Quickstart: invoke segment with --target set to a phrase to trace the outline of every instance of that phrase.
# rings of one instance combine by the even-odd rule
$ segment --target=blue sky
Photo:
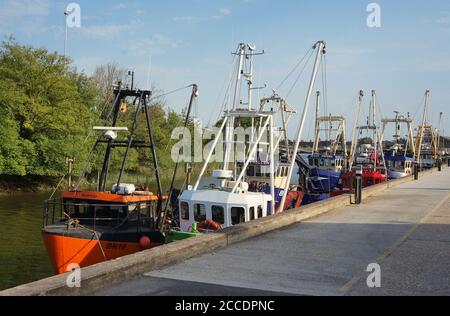
[[[255,60],[255,84],[267,83],[268,88],[259,92],[259,96],[269,95],[305,52],[316,40],[327,41],[328,112],[345,115],[348,119],[348,126],[352,125],[358,89],[365,89],[367,105],[371,89],[376,89],[380,103],[380,111],[383,116],[390,116],[394,110],[416,113],[420,106],[426,89],[431,89],[431,122],[437,125],[438,111],[444,111],[444,126],[450,134],[450,2],[445,0],[376,1],[381,6],[382,28],[367,28],[367,4],[374,1],[352,0],[343,1],[321,0],[314,1],[236,0],[221,1],[203,0],[128,1],[77,1],[81,7],[81,29],[69,29],[68,52],[78,69],[90,74],[97,65],[114,61],[121,66],[135,71],[138,83],[142,87],[146,86],[150,55],[151,59],[150,81],[159,88],[168,91],[196,82],[201,92],[195,113],[206,122],[217,117],[220,106],[220,93],[231,67],[231,53],[239,42],[250,42],[267,53]],[[20,43],[62,52],[64,39],[64,11],[69,1],[41,0],[0,0],[0,34],[4,37],[13,34]],[[167,105],[176,110],[182,109],[188,100],[189,90],[167,97]],[[303,83],[290,95],[288,101],[300,111],[307,88]],[[303,138],[312,138],[312,127],[309,123]]]

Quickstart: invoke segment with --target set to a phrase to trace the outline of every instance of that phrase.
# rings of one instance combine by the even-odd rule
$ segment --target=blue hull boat
[[[341,181],[341,173],[335,171],[318,168],[312,168],[309,173],[310,178],[315,188],[319,192],[328,193],[335,190],[340,187]]]

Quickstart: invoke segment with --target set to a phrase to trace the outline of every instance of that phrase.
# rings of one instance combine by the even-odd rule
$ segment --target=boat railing
[[[121,203],[110,204],[90,203],[83,202],[81,203],[76,203],[64,201],[58,197],[54,199],[46,200],[44,203],[43,222],[43,227],[55,224],[69,224],[70,220],[75,220],[78,224],[90,226],[95,230],[95,226],[100,226],[117,227],[127,221],[131,223],[135,223],[138,228],[142,226],[148,226],[150,222],[154,221],[154,218],[147,211],[147,216],[141,214],[141,203],[136,203],[136,209],[129,211],[129,204]],[[76,207],[80,208],[86,208],[84,214],[76,215],[73,211]],[[107,216],[98,212],[98,208],[106,209],[110,210],[111,213]],[[112,212],[116,213],[116,216],[111,216]],[[115,209],[115,211],[111,211],[111,207]]]

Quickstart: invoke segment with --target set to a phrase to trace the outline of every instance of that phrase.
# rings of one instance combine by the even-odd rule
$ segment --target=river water
[[[41,235],[43,202],[48,199],[51,194],[49,191],[42,193],[17,193],[10,195],[0,195],[0,290],[31,282],[54,275],[54,272],[50,262]],[[170,183],[170,179],[162,178],[162,184],[163,188],[169,188]],[[181,187],[184,181],[184,177],[179,177],[175,183],[176,187]],[[143,179],[129,178],[134,181],[129,183],[145,183]],[[156,193],[155,185],[151,185],[149,189]],[[60,196],[56,192],[55,197]]]
[[[19,193],[11,195],[0,195],[0,290],[41,279],[53,275],[53,271],[41,236],[42,214],[42,210],[43,202],[49,197],[50,193]]]

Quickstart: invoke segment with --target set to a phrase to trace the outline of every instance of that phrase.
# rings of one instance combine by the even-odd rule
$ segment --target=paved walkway
[[[253,295],[450,295],[450,168],[445,168],[443,172],[425,176],[417,181],[401,185],[366,200],[362,205],[343,207],[311,220],[243,242],[210,254],[203,255],[163,269],[147,273],[141,277],[101,291],[97,295]],[[365,281],[370,274],[366,269],[370,263],[378,263],[381,269],[381,288],[369,288]]]

